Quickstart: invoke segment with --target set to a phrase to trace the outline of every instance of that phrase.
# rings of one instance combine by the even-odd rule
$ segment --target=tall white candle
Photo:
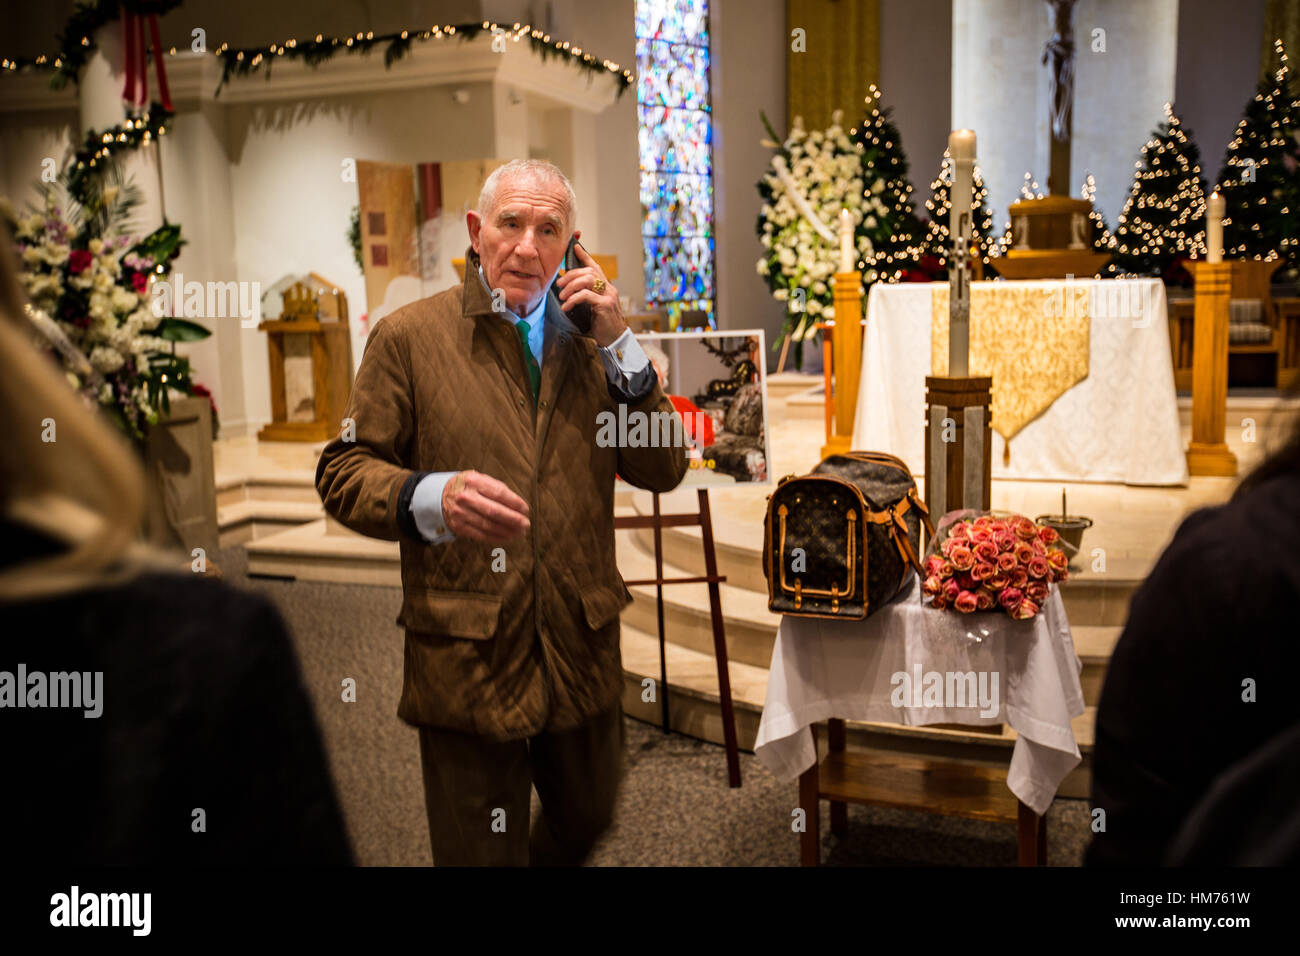
[[[973,166],[976,154],[976,138],[973,130],[952,130],[949,140],[949,151],[953,164],[953,179],[950,191],[949,253],[948,257],[950,285],[949,348],[949,377],[964,377],[968,375],[970,298],[969,254],[972,231]]]
[[[842,208],[840,215],[840,260],[839,273],[849,273],[854,271],[854,233],[852,216],[847,208]]]
[[[1223,234],[1223,221],[1226,210],[1226,201],[1216,190],[1209,199],[1207,205],[1207,262],[1218,263],[1222,261]]]

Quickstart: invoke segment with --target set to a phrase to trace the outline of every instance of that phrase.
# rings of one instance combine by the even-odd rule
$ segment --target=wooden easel
[[[660,694],[663,733],[670,733],[666,668],[663,584],[708,583],[710,605],[730,788],[739,788],[741,782],[734,712],[729,680],[724,624],[720,602],[720,585],[727,577],[718,574],[707,488],[698,489],[699,512],[694,513],[662,514],[659,493],[653,493],[653,511],[651,515],[615,516],[615,530],[652,527],[654,538],[655,578],[624,581],[626,585],[652,584],[656,586],[660,672],[659,690]],[[694,525],[701,526],[706,575],[665,579],[663,571],[662,528]]]

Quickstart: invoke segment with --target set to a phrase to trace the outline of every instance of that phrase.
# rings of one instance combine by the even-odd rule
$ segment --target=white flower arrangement
[[[148,301],[149,284],[159,275],[155,267],[169,263],[181,243],[177,227],[166,224],[123,255],[132,240],[122,235],[87,237],[96,212],[104,212],[110,223],[120,217],[122,198],[115,186],[105,188],[96,206],[76,218],[65,218],[56,204],[53,190],[46,190],[44,210],[18,219],[7,205],[9,223],[21,251],[24,287],[31,303],[28,314],[61,356],[67,376],[87,402],[104,407],[130,436],[139,439],[169,406],[169,393],[174,389],[187,394],[190,390],[189,360],[175,354],[169,335],[180,333],[194,340],[207,332],[181,319],[155,317]]]
[[[806,131],[801,117],[796,117],[783,144],[765,140],[763,144],[777,150],[770,168],[757,185],[764,199],[760,212],[759,241],[765,251],[757,266],[757,273],[766,279],[775,300],[790,303],[783,332],[797,343],[815,336],[817,320],[833,315],[832,278],[840,263],[839,228],[841,210],[848,210],[855,228],[855,248],[861,258],[864,278],[868,284],[876,278],[869,264],[875,250],[865,228],[873,228],[886,208],[878,197],[884,184],[877,179],[869,193],[862,164],[863,147],[849,136],[842,124],[842,112],[836,110],[829,129]]]

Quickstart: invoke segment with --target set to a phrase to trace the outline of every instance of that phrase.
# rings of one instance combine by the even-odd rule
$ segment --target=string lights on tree
[[[859,261],[859,270],[875,270],[878,280],[899,281],[924,255],[925,229],[916,215],[911,197],[912,187],[908,177],[908,164],[897,129],[890,119],[890,110],[879,108],[881,92],[873,83],[865,100],[865,115],[862,124],[850,132],[862,149],[863,179],[868,191],[881,198],[887,211],[868,232],[873,250],[868,260]]]
[[[946,148],[938,177],[930,183],[931,195],[925,204],[930,217],[925,242],[925,255],[937,261],[938,270],[931,278],[946,281],[948,256],[950,245],[951,187],[953,179],[953,167],[949,152]],[[973,236],[982,261],[987,268],[991,260],[1001,252],[995,229],[993,215],[988,203],[988,191],[983,181],[979,165],[974,164],[972,181]]]
[[[1205,184],[1202,178],[1198,148],[1173,112],[1171,104],[1165,103],[1165,118],[1142,149],[1130,193],[1117,221],[1112,267],[1116,273],[1163,277],[1177,261],[1203,253],[1206,247],[1205,225],[1206,203]]]
[[[1224,243],[1226,257],[1264,259],[1281,257],[1292,271],[1300,264],[1300,228],[1292,211],[1300,212],[1300,171],[1296,170],[1300,132],[1300,104],[1281,39],[1274,42],[1275,67],[1268,78],[1260,83],[1235,132],[1218,175],[1218,188],[1225,200]]]
[[[1116,243],[1115,237],[1111,232],[1103,216],[1095,206],[1097,187],[1094,176],[1089,172],[1085,177],[1080,190],[1080,196],[1094,205],[1089,212],[1089,218],[1090,240],[1093,251],[1098,253],[1113,254]]]

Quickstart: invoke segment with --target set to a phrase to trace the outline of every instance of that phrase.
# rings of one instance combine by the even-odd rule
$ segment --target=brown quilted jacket
[[[613,512],[614,474],[639,487],[666,493],[678,485],[689,466],[683,447],[618,448],[597,446],[597,414],[617,410],[594,339],[579,334],[549,294],[546,312],[540,399],[535,411],[517,331],[492,306],[470,249],[464,284],[403,307],[373,327],[352,391],[347,415],[355,424],[355,441],[346,441],[347,431],[324,448],[315,481],[326,510],[346,526],[367,536],[400,541],[403,601],[397,622],[405,627],[404,681],[398,716],[409,724],[438,726],[505,740],[576,726],[614,705],[622,694],[619,613],[632,599],[616,567]],[[420,537],[409,515],[409,495],[423,473],[473,469],[501,480],[529,504],[531,529],[522,537],[500,546],[463,539],[433,546]],[[651,392],[627,411],[676,413],[656,381]]]

